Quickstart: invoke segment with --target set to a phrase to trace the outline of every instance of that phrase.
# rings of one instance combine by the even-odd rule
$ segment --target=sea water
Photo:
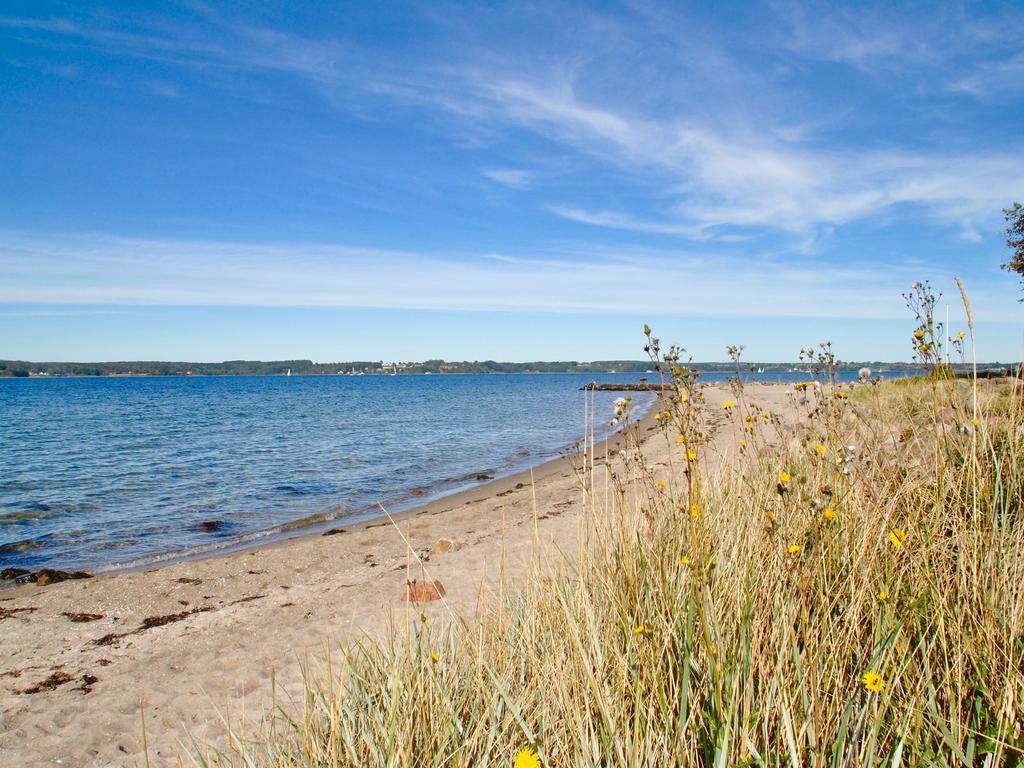
[[[99,569],[130,566],[217,549],[278,534],[298,521],[337,520],[341,523],[380,514],[378,503],[395,510],[557,457],[584,434],[584,386],[589,382],[637,381],[637,375],[536,374],[532,375],[141,377],[126,378],[0,379],[0,567]],[[609,433],[615,393],[597,392],[595,407],[600,433]],[[636,397],[638,407],[654,398],[643,393]]]

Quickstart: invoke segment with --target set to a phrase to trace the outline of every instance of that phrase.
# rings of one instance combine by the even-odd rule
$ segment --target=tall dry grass
[[[232,736],[228,752],[193,758],[198,764],[261,766],[509,766],[520,749],[520,765],[569,766],[1024,766],[1024,411],[1019,383],[954,379],[943,370],[912,380],[841,385],[834,380],[830,349],[813,352],[814,383],[792,389],[797,418],[785,419],[758,406],[738,383],[727,408],[705,404],[701,385],[670,350],[664,354],[652,338],[650,348],[667,380],[660,424],[684,468],[663,488],[633,448],[615,475],[591,454],[579,463],[590,527],[585,551],[556,578],[539,574],[470,629],[418,627],[410,634],[346,649],[327,674],[307,679],[304,702],[276,710],[258,737]],[[725,422],[717,430],[736,446],[717,463],[710,454],[713,421]]]

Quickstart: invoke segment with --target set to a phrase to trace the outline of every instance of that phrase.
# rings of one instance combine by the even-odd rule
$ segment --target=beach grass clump
[[[788,416],[755,402],[737,379],[727,401],[714,405],[675,347],[664,353],[651,336],[648,347],[666,382],[656,424],[675,455],[669,482],[658,481],[635,443],[612,462],[580,461],[587,532],[580,550],[557,571],[539,568],[523,589],[502,597],[471,626],[417,622],[381,643],[368,641],[344,650],[321,675],[309,675],[301,703],[277,708],[257,737],[232,736],[228,752],[193,758],[199,763],[256,766],[829,766],[1024,766],[1024,409],[1020,379],[984,381],[932,374],[902,381],[839,383],[830,347],[808,351],[808,380],[789,387],[793,404]]]

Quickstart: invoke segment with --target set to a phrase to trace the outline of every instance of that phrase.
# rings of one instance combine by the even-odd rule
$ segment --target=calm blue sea
[[[373,516],[378,501],[397,509],[480,482],[476,475],[501,476],[559,455],[583,434],[584,383],[638,380],[636,375],[519,375],[81,378],[77,379],[0,379],[0,567],[112,569],[210,551],[281,533],[281,528],[316,515],[347,522]],[[611,418],[615,393],[597,393],[597,415],[604,422]],[[796,380],[801,375],[767,375],[762,380]],[[219,521],[219,530],[203,530],[202,522]],[[652,395],[637,395],[638,407],[650,403]],[[414,498],[412,488],[426,489]]]
[[[426,489],[415,502],[476,483],[477,474],[499,476],[554,457],[583,434],[584,396],[579,389],[595,376],[556,375],[237,377],[182,377],[0,380],[0,567],[99,568],[130,565],[217,548],[280,531],[281,526],[319,514],[342,520],[372,515],[378,501],[398,509],[413,502],[412,488]],[[597,393],[597,409],[604,421],[610,420],[615,393]],[[635,376],[596,376],[601,381],[636,381]],[[221,521],[219,531],[201,530],[201,522]]]

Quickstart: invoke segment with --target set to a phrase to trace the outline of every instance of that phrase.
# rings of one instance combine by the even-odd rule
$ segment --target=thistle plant
[[[917,325],[912,334],[912,340],[914,358],[932,374],[938,371],[943,359],[943,324],[935,319],[935,307],[941,294],[936,295],[931,288],[930,281],[915,282],[910,291],[902,295],[907,306],[915,317]]]

